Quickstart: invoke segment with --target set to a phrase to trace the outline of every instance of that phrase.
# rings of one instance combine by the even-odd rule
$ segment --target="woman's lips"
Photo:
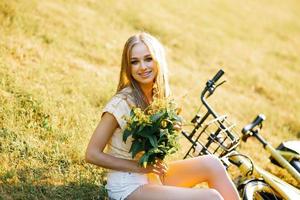
[[[142,78],[146,78],[150,76],[152,72],[153,71],[146,71],[148,72],[139,73],[139,74]]]

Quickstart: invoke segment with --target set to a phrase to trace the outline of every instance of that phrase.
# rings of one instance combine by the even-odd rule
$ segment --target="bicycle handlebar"
[[[205,89],[203,90],[203,94],[207,92],[208,90],[210,96],[214,91],[215,89],[215,84],[221,77],[224,73],[224,72],[221,68],[215,75],[212,79],[207,81]]]
[[[207,81],[206,86],[202,92],[201,95],[201,100],[202,102],[205,106],[216,119],[218,117],[217,113],[213,110],[206,100],[206,98],[207,98],[214,93],[215,89],[215,83],[222,77],[225,72],[221,69],[215,75],[212,79]],[[206,93],[209,92],[208,96],[206,96]]]
[[[217,82],[224,73],[224,72],[221,68],[214,77],[213,77],[211,81],[214,83]]]

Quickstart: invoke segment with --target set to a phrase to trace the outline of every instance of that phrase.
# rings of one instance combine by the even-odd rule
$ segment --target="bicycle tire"
[[[245,200],[282,200],[285,199],[270,187],[272,186],[270,186],[262,180],[252,180],[245,184],[244,187],[242,194],[242,199]]]
[[[290,161],[290,163],[300,174],[300,161],[295,159],[294,159]]]

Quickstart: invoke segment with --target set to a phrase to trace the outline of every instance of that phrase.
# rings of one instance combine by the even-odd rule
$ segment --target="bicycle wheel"
[[[268,185],[268,184],[261,180],[253,180],[249,182],[244,186],[242,197],[243,200],[283,200],[283,197],[282,197]]]

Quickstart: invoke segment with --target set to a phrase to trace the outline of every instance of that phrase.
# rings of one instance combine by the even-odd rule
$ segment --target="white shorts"
[[[146,174],[128,172],[114,171],[107,173],[107,183],[105,187],[107,190],[109,198],[113,200],[123,200],[139,187],[145,184],[148,184],[148,179]]]

